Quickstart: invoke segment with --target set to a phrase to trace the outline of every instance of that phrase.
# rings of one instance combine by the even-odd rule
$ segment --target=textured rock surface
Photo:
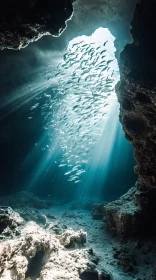
[[[7,208],[8,210],[7,216],[9,224],[12,224],[14,219],[16,219],[16,229],[20,231],[19,236],[14,236],[13,240],[11,234],[7,240],[0,241],[0,279],[5,280],[22,280],[26,279],[51,280],[63,280],[71,279],[69,280],[88,279],[82,277],[88,273],[89,273],[90,277],[96,275],[96,279],[111,279],[109,273],[100,271],[99,273],[96,267],[98,260],[93,250],[83,248],[75,250],[75,245],[73,250],[70,246],[70,250],[64,248],[64,246],[76,244],[81,245],[86,241],[86,233],[81,230],[76,232],[74,230],[70,229],[60,236],[55,234],[48,230],[42,228],[34,222],[23,223],[23,219],[15,212],[11,208]],[[22,222],[23,227],[20,227]],[[2,222],[0,219],[0,225]]]
[[[6,0],[0,10],[0,49],[7,48],[11,48],[15,49],[24,47],[31,42],[40,38],[45,34],[50,34],[57,37],[66,27],[66,22],[71,16],[73,12],[73,5],[74,7],[74,16],[72,22],[68,24],[68,30],[63,41],[70,40],[75,37],[84,34],[89,35],[94,32],[96,28],[102,26],[110,29],[114,36],[118,37],[118,45],[120,50],[126,42],[130,42],[131,38],[129,32],[129,22],[131,21],[136,1],[136,0],[127,1],[121,0],[104,0],[100,1],[94,0],[63,0],[53,1],[47,0],[43,1],[39,0],[27,0],[22,1],[22,5],[18,0],[12,0],[14,1]]]
[[[108,229],[112,232],[112,234],[116,236],[120,239],[130,238],[134,236],[146,236],[150,234],[156,233],[156,226],[153,221],[155,218],[155,212],[156,208],[155,204],[156,198],[156,191],[152,189],[150,190],[141,190],[140,184],[137,182],[135,186],[129,190],[126,194],[122,196],[117,200],[106,204],[103,208],[104,217],[106,221]]]
[[[44,0],[46,1],[38,0],[26,0],[22,1],[16,0],[11,1],[7,0],[1,3],[0,14],[0,49],[7,48],[12,48],[16,49],[19,48],[24,47],[30,42],[38,39],[45,34],[50,34],[54,36],[58,36],[66,27],[66,22],[71,16],[73,11],[72,4],[72,0],[60,0],[56,1]]]
[[[72,248],[76,247],[80,247],[86,243],[87,235],[87,233],[82,230],[77,231],[79,232],[75,232],[71,229],[68,229],[68,230],[64,232],[60,237],[59,235],[59,239],[62,246],[63,244],[63,246]]]
[[[156,1],[152,0],[150,2],[146,0],[143,0],[137,4],[136,9],[132,23],[132,28],[131,33],[134,40],[133,44],[127,44],[120,56],[119,64],[121,76],[121,82],[116,86],[118,98],[120,105],[120,120],[123,126],[126,138],[131,142],[135,150],[135,156],[137,164],[135,167],[135,171],[139,177],[139,182],[135,191],[131,193],[132,201],[127,201],[126,197],[130,197],[130,193],[124,196],[116,202],[111,203],[105,208],[109,230],[121,237],[130,236],[136,233],[140,233],[140,227],[144,222],[144,230],[153,231],[155,232],[155,224],[152,222],[155,217],[156,206],[154,201],[156,197],[156,139],[156,129],[155,125],[156,121],[156,83],[155,76],[156,54],[155,50],[156,44],[156,40],[154,35],[156,23],[155,11],[156,7]]]
[[[90,33],[101,26],[104,27],[109,28],[110,30],[117,39],[122,41],[121,44],[124,43],[123,41],[128,39],[128,41],[130,40],[129,31],[129,24],[132,18],[136,2],[136,0],[129,1],[121,0],[101,0],[103,1],[97,0],[77,0],[74,5],[74,10],[75,10],[72,21],[74,22],[75,28],[79,29],[79,33],[80,31],[85,29],[85,33],[87,36],[86,32]]]
[[[17,279],[21,280],[25,279],[25,275],[28,268],[28,263],[32,262],[34,257],[39,253],[42,254],[42,266],[52,252],[57,252],[58,250],[59,244],[56,238],[52,237],[50,234],[46,234],[46,232],[41,229],[33,222],[29,222],[23,229],[19,238],[14,239],[7,242],[3,242],[3,247],[8,246],[10,249],[6,255],[6,250],[2,253],[0,261],[3,265],[3,269],[1,272],[1,279]],[[3,263],[3,259],[5,253],[7,262]],[[11,254],[8,253],[11,251]]]
[[[92,213],[92,218],[95,220],[99,220],[103,218],[104,212],[104,205],[107,203],[95,203],[93,204]]]
[[[108,228],[113,234],[113,235],[117,236],[121,239],[134,236],[135,235],[140,231],[141,231],[143,224],[143,215],[142,210],[140,206],[136,204],[135,198],[136,188],[132,188],[124,195],[118,200],[109,203],[104,206],[104,213],[106,220]]]
[[[34,221],[39,224],[46,225],[47,221],[47,220],[46,216],[40,213],[39,211],[31,209],[32,208],[26,208],[24,209],[18,210],[20,214],[21,217],[26,221]]]
[[[121,82],[117,87],[117,93],[120,104],[120,119],[126,134],[126,138],[131,142],[135,149],[135,157],[138,165],[135,167],[135,171],[138,175],[140,179],[140,184],[142,189],[155,188],[156,186],[156,126],[155,128],[156,120],[156,81],[155,76],[156,54],[156,40],[154,35],[155,33],[156,19],[155,15],[156,1],[152,0],[150,1],[146,0],[142,0],[140,4],[137,5],[134,17],[132,23],[132,29],[131,33],[134,39],[134,43],[126,46],[120,57],[120,61],[119,65],[121,74]]]
[[[9,237],[7,238],[13,237],[20,234],[20,228],[24,223],[24,221],[20,215],[12,210],[10,207],[0,207],[0,230],[1,240],[3,237],[5,238]]]
[[[87,241],[85,245],[75,248],[67,248],[61,245],[59,240],[60,234],[55,232],[51,226],[51,222],[49,221],[49,226],[44,228],[31,221],[20,224],[16,224],[16,228],[19,232],[18,236],[10,234],[6,239],[0,233],[0,238],[4,238],[0,242],[0,279],[5,280],[35,280],[68,280],[76,280],[80,279],[85,280],[126,280],[141,279],[154,280],[155,276],[156,242],[155,238],[145,239],[139,237],[131,239],[121,243],[116,239],[110,236],[107,231],[105,221],[92,220],[90,211],[84,210],[80,208],[74,210],[74,216],[69,204],[59,205],[57,203],[50,209],[44,209],[40,210],[42,214],[48,215],[54,213],[56,218],[55,221],[62,229],[62,233],[66,233],[66,229],[72,228],[71,233],[76,236],[80,228],[87,232]],[[10,219],[18,215],[10,209]]]

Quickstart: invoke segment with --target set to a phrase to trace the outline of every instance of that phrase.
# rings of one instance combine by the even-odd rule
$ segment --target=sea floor
[[[68,203],[52,202],[52,206],[41,209],[39,205],[33,202],[32,205],[20,199],[12,202],[12,198],[0,198],[0,203],[3,205],[2,208],[10,203],[14,211],[20,214],[24,222],[19,227],[18,234],[12,235],[1,231],[0,239],[2,240],[0,244],[1,248],[6,244],[10,246],[15,258],[16,253],[20,264],[21,257],[25,256],[25,270],[23,270],[23,274],[12,272],[9,275],[8,271],[10,268],[3,264],[4,268],[0,273],[0,279],[5,280],[21,280],[25,279],[30,280],[60,280],[65,279],[76,280],[80,279],[85,280],[129,280],[133,279],[140,280],[156,280],[156,242],[154,237],[145,239],[138,238],[134,240],[126,241],[122,243],[110,234],[107,230],[107,226],[104,219],[96,220],[92,218],[92,214],[91,207],[87,207],[88,204],[79,207],[77,203]],[[76,242],[71,246],[66,246],[66,241],[64,237],[71,231],[79,234],[81,229],[87,236],[85,242]],[[39,261],[41,258],[42,253],[44,253],[44,260],[37,270],[37,274],[33,274],[33,269],[35,270],[36,265],[39,266]],[[3,261],[1,251],[0,252],[0,261],[1,267]],[[57,250],[54,250],[54,243],[58,244]],[[38,251],[39,245],[36,248],[36,241],[41,247]],[[28,235],[32,244],[28,243]],[[21,246],[17,253],[17,247]],[[48,255],[45,254],[47,249]],[[34,258],[34,262],[30,261]]]

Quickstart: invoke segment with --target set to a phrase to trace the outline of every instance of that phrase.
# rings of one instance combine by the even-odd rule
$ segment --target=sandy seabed
[[[133,279],[140,280],[156,280],[156,243],[154,238],[149,240],[137,239],[126,241],[121,243],[107,231],[107,226],[104,218],[100,219],[93,219],[91,207],[91,203],[86,202],[83,206],[79,207],[78,203],[47,202],[40,199],[29,193],[22,194],[16,198],[6,197],[0,198],[0,204],[2,205],[0,209],[0,279],[7,280],[72,280],[129,280]]]

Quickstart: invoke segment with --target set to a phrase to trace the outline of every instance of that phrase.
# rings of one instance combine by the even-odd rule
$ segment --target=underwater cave
[[[155,164],[156,153],[155,142],[155,95],[155,39],[152,35],[156,20],[154,14],[156,4],[154,0],[129,1],[119,0],[60,0],[55,3],[48,0],[24,1],[22,6],[17,0],[7,0],[0,12],[0,108],[0,153],[1,157],[0,170],[0,280],[65,280],[70,279],[129,280],[133,279],[148,280],[156,280],[155,265],[156,253],[155,202],[156,169]]]

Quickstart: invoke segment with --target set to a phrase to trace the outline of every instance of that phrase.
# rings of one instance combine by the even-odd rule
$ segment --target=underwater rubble
[[[121,234],[122,239],[119,240],[107,232],[108,220],[110,216],[110,225],[113,225],[111,214],[109,215],[107,211],[112,207],[111,203],[93,203],[93,208],[85,209],[72,204],[57,203],[53,201],[51,208],[35,209],[34,205],[26,208],[23,200],[23,207],[21,203],[15,210],[8,206],[4,206],[0,207],[0,279],[5,280],[65,280],[69,279],[76,280],[80,279],[85,280],[126,280],[139,279],[154,280],[155,275],[156,241],[154,237],[150,240],[145,237],[139,237],[127,238],[123,233],[121,225],[125,225],[129,222],[129,231],[133,232],[132,224],[129,221],[129,217],[124,220],[120,210],[116,222],[119,222],[118,231],[117,235]],[[121,199],[125,208],[130,212],[126,203],[132,204],[130,196],[126,196]],[[118,203],[117,207],[121,209],[122,203]],[[45,221],[41,222],[40,217],[44,217]],[[134,188],[128,194],[134,194]],[[97,216],[97,211],[99,216],[94,218],[94,212]]]
[[[41,227],[32,221],[27,222],[20,218],[19,214],[15,212],[9,207],[2,207],[0,210],[0,217],[4,216],[1,225],[5,220],[7,228],[15,227],[18,232],[18,235],[12,235],[9,230],[7,236],[3,236],[3,229],[0,236],[1,239],[0,244],[0,279],[7,280],[15,279],[19,280],[30,279],[46,280],[71,279],[75,280],[78,279],[86,279],[85,274],[95,275],[98,276],[103,274],[98,273],[94,261],[94,254],[92,250],[90,251],[83,246],[86,241],[86,233],[81,230],[76,232],[71,229],[67,230],[61,235],[56,235]],[[64,249],[69,246],[70,250],[66,250]],[[105,279],[104,277],[99,279]],[[74,248],[74,250],[70,249]]]

